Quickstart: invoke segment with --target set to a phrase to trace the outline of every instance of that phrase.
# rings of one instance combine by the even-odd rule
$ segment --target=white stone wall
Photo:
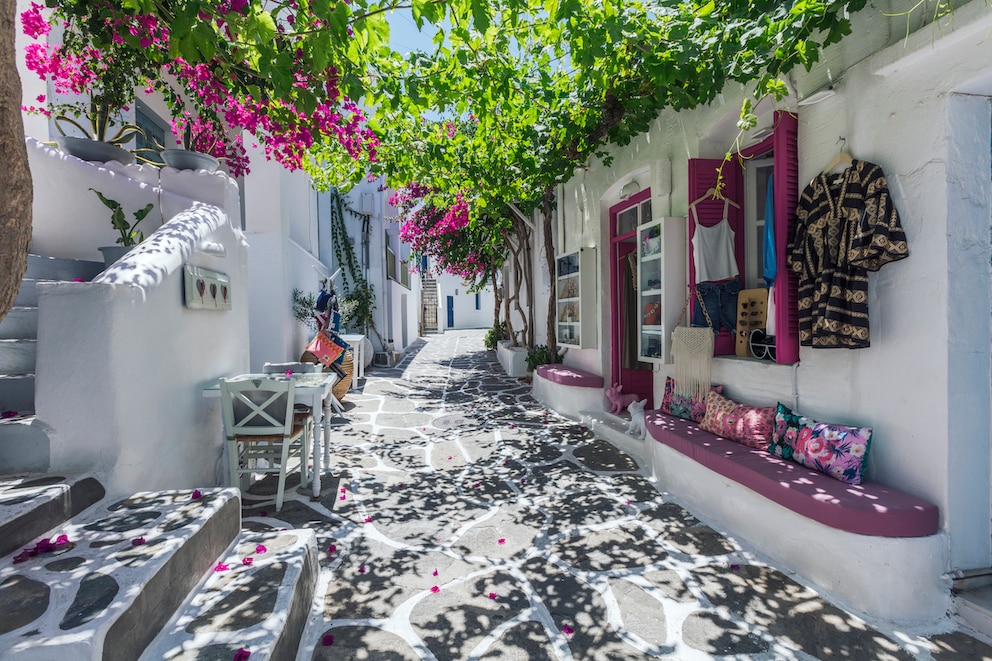
[[[769,405],[779,401],[797,405],[801,412],[828,421],[875,426],[875,435],[869,459],[869,477],[937,503],[950,541],[948,568],[988,567],[992,562],[990,519],[990,318],[989,239],[990,205],[989,162],[992,41],[984,37],[992,24],[992,9],[974,1],[956,11],[953,21],[899,38],[906,25],[889,24],[872,8],[856,16],[855,34],[825,53],[824,62],[809,73],[795,72],[791,84],[804,98],[829,83],[827,68],[836,95],[820,103],[797,108],[795,97],[783,105],[799,114],[800,186],[811,180],[843,147],[857,158],[882,165],[908,237],[910,257],[870,275],[871,348],[857,351],[802,349],[799,366],[767,366],[729,358],[715,359],[713,377],[735,399]],[[619,200],[620,187],[632,179],[651,187],[654,216],[686,215],[688,157],[719,157],[734,148],[735,124],[744,92],[728,89],[709,105],[690,112],[663,112],[648,132],[614,151],[615,160],[609,168],[596,161],[563,186],[563,236],[558,236],[557,253],[585,246],[600,247],[601,276],[607,273],[608,208]],[[599,374],[609,373],[610,338],[608,277],[599,277],[600,341],[599,348],[569,352],[565,362]],[[761,105],[759,128],[771,123],[772,103]],[[656,372],[655,397],[659,401],[667,369]],[[546,303],[539,297],[538,319],[547,313]]]

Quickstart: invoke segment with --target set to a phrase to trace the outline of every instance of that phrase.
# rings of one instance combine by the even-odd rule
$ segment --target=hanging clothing
[[[763,252],[763,276],[766,287],[771,287],[775,280],[777,273],[777,264],[775,248],[774,205],[774,178],[770,174],[768,179],[765,208]]]
[[[768,289],[768,300],[766,308],[766,319],[765,334],[769,337],[775,337],[777,329],[777,307],[775,303],[775,284],[773,283]]]
[[[696,283],[725,280],[737,277],[739,272],[734,248],[735,242],[735,234],[728,221],[729,202],[725,200],[722,219],[713,226],[705,227],[699,221],[693,206],[688,209],[696,225],[692,241]]]
[[[868,272],[878,270],[883,264],[908,257],[906,237],[888,190],[886,178],[878,165],[856,159],[841,175],[820,174],[803,190],[797,210],[795,233],[789,248],[790,267],[798,276],[799,339],[801,345],[823,348],[847,347],[851,349],[869,347]]]

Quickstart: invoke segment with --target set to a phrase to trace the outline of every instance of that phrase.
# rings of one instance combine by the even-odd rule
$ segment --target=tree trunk
[[[552,356],[557,356],[558,352],[555,323],[556,315],[556,277],[553,238],[552,213],[554,208],[555,196],[555,188],[552,184],[546,188],[543,195],[541,207],[543,218],[544,241],[545,255],[550,275],[551,283],[547,321],[548,346]]]
[[[28,249],[32,233],[32,213],[33,191],[21,113],[22,93],[16,62],[17,53],[15,47],[16,0],[0,0],[0,177],[4,190],[0,198],[0,322],[13,306],[26,269]]]

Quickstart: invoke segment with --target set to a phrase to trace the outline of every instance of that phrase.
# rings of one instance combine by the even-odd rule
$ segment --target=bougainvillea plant
[[[159,2],[155,0],[112,0],[95,4],[81,0],[48,0],[48,8],[34,2],[20,17],[24,33],[36,41],[25,48],[26,67],[51,83],[56,99],[39,98],[28,110],[47,114],[88,116],[91,105],[116,116],[134,102],[136,88],[161,91],[174,115],[173,130],[178,137],[190,126],[196,136],[194,148],[226,160],[231,173],[236,176],[249,170],[240,132],[247,131],[261,144],[266,155],[291,169],[300,168],[306,151],[318,144],[355,158],[360,155],[374,161],[378,139],[367,126],[364,112],[348,96],[362,93],[369,46],[375,54],[388,30],[380,8],[361,0],[349,3],[281,1],[264,3],[241,0]]]

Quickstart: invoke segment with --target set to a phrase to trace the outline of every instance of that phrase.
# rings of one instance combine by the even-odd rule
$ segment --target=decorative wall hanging
[[[203,268],[186,264],[184,268],[184,294],[185,306],[190,309],[228,310],[232,309],[230,279],[228,275]]]

